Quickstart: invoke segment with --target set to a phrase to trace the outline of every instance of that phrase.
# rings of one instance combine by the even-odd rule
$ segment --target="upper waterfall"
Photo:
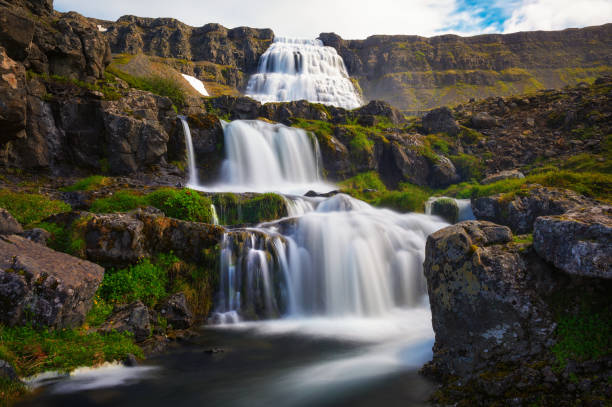
[[[306,100],[310,102],[327,104],[350,109],[358,107],[363,103],[350,79],[343,61],[341,57],[334,48],[326,46],[319,40],[308,40],[277,37],[271,46],[261,57],[259,64],[258,72],[250,77],[245,94],[263,103],[272,102],[282,102],[298,100]]]

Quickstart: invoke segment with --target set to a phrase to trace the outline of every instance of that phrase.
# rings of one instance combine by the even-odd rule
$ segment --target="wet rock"
[[[0,235],[18,234],[23,232],[23,228],[19,223],[6,209],[0,208]]]
[[[443,229],[429,236],[426,245],[425,273],[432,312],[432,320],[436,338],[433,363],[445,374],[463,376],[503,362],[517,362],[541,352],[554,330],[552,315],[542,304],[540,296],[534,291],[527,263],[518,250],[513,250],[506,244],[512,240],[512,234],[509,228],[482,221],[466,221]]]
[[[49,326],[57,328],[75,327],[81,325],[92,304],[92,299],[102,279],[104,271],[100,266],[50,249],[19,236],[0,236],[0,322],[10,326],[19,325],[29,322],[42,326]]]
[[[571,209],[593,205],[593,201],[572,191],[538,186],[529,186],[512,195],[502,194],[472,199],[472,208],[476,219],[486,220],[508,226],[517,234],[532,233],[534,222],[539,216],[556,215],[562,214]]]
[[[433,109],[422,118],[422,126],[426,133],[435,133],[444,132],[451,136],[456,136],[460,129],[458,124],[454,118],[450,109],[446,107]]]
[[[521,179],[525,178],[524,174],[517,170],[509,170],[507,171],[503,171],[490,175],[483,179],[480,183],[484,185],[490,184],[498,181],[510,179]]]
[[[103,333],[115,331],[120,332],[129,332],[133,334],[136,341],[139,342],[143,341],[151,335],[151,327],[152,321],[149,310],[140,300],[135,302],[116,308],[108,319],[98,330]]]
[[[497,118],[494,117],[487,112],[478,112],[472,116],[471,120],[471,124],[473,128],[478,129],[487,129],[499,126],[499,122]]]
[[[560,216],[544,216],[536,219],[534,227],[534,248],[540,256],[568,274],[609,279],[612,279],[612,206],[592,206],[584,208],[575,209]]]
[[[193,322],[193,314],[189,308],[184,293],[180,292],[172,295],[166,300],[160,309],[161,316],[165,318],[170,326],[174,329],[186,329],[192,326]]]
[[[440,216],[442,218],[452,224],[456,223],[459,217],[459,209],[455,199],[443,198],[437,200],[432,203],[431,212],[432,215]]]

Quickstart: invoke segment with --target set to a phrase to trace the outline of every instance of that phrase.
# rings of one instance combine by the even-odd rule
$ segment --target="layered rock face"
[[[444,105],[451,105],[467,101],[473,97],[500,96],[547,88],[557,88],[611,71],[612,39],[612,23],[601,26],[552,32],[525,32],[502,35],[496,34],[465,37],[450,35],[427,38],[416,36],[371,36],[364,40],[345,40],[333,33],[321,34],[319,38],[327,45],[334,47],[343,58],[350,75],[357,78],[367,99],[382,99],[402,109],[413,111],[421,111]]]

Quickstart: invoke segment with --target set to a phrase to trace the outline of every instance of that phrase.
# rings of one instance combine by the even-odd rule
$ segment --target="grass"
[[[423,212],[425,201],[430,197],[430,191],[415,185],[407,183],[401,183],[397,190],[388,190],[375,171],[362,173],[357,175],[340,183],[342,192],[346,193],[358,199],[360,199],[374,206],[387,208],[402,212]]]
[[[82,218],[67,226],[56,223],[48,222],[42,222],[36,225],[36,227],[43,229],[50,233],[51,237],[48,242],[48,246],[55,250],[79,257],[84,257],[84,251],[86,246],[84,237],[85,227],[89,218]]]
[[[183,107],[185,104],[186,96],[184,91],[178,83],[171,79],[164,78],[160,76],[144,77],[131,75],[119,69],[113,65],[109,65],[106,69],[107,72],[127,82],[130,87],[170,98],[175,106]]]
[[[112,179],[110,178],[98,175],[94,175],[89,177],[82,179],[70,186],[62,188],[61,190],[66,192],[81,191],[88,191],[100,189],[102,187],[107,186],[111,183]]]
[[[114,194],[104,198],[100,198],[93,201],[89,211],[96,213],[105,213],[126,212],[145,205],[143,195],[133,191],[122,190],[114,193]]]
[[[101,92],[104,96],[104,100],[117,100],[121,98],[121,94],[119,92],[112,84],[115,82],[114,77],[108,75],[104,75],[104,79],[97,80],[94,82],[86,82],[58,75],[40,74],[28,69],[27,73],[28,79],[39,78],[44,82],[49,83],[73,86],[91,91]],[[47,97],[54,98],[49,93]]]
[[[61,201],[50,199],[46,196],[38,194],[20,193],[7,190],[0,190],[0,206],[8,211],[21,224],[25,227],[37,223],[50,216],[56,214],[70,211],[71,207],[67,204]]]
[[[99,289],[100,298],[109,304],[124,304],[139,300],[149,307],[155,306],[161,299],[167,295],[166,286],[168,280],[166,268],[162,265],[154,264],[148,259],[144,259],[136,265],[124,269],[107,271]]]

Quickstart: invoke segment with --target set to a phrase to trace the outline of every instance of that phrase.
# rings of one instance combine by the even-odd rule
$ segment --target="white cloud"
[[[114,20],[125,14],[153,17],[173,17],[193,26],[200,26],[207,23],[216,22],[228,27],[245,26],[264,28],[272,28],[277,35],[313,38],[322,32],[336,32],[344,38],[362,38],[376,34],[404,34],[428,36],[450,33],[468,35],[491,32],[500,30],[501,24],[491,24],[478,15],[478,8],[488,7],[482,4],[472,9],[458,11],[461,0],[260,0],[256,1],[236,0],[107,0],[103,1],[55,0],[55,7],[61,11],[75,10],[87,16]],[[528,29],[555,29],[569,26],[598,24],[612,20],[611,12],[612,0],[491,0],[490,5],[509,7],[507,14],[513,16],[504,26],[505,31],[514,31]]]
[[[504,24],[504,32],[510,32],[540,30],[558,30],[573,27],[583,27],[593,25],[598,25],[612,22],[612,1],[608,0],[525,0],[517,9],[513,10],[510,17]]]

